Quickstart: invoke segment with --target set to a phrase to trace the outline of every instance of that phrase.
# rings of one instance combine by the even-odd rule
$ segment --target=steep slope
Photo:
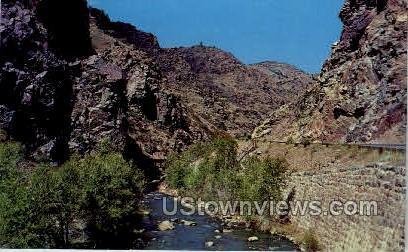
[[[25,145],[28,156],[38,161],[64,161],[72,152],[87,153],[93,150],[102,142],[106,142],[146,169],[159,164],[170,151],[177,151],[197,140],[202,140],[212,133],[193,119],[178,97],[162,89],[163,80],[153,59],[145,52],[150,45],[154,47],[157,43],[145,34],[137,31],[132,26],[115,23],[110,24],[106,19],[104,25],[127,31],[110,33],[98,27],[96,17],[89,19],[86,6],[79,14],[74,6],[85,2],[81,0],[64,1],[64,5],[73,4],[64,10],[71,19],[83,18],[83,11],[87,13],[85,21],[73,22],[83,24],[88,31],[70,35],[87,37],[77,39],[85,44],[76,51],[61,38],[60,32],[54,33],[59,27],[51,28],[39,21],[44,13],[40,11],[46,4],[48,12],[62,12],[61,7],[44,1],[29,3],[25,1],[3,1],[2,5],[0,63],[0,125],[2,140],[12,139],[20,141]],[[137,36],[144,36],[146,40],[139,40]],[[74,33],[79,30],[68,30]],[[89,47],[93,50],[83,50]],[[51,39],[56,41],[49,43]]]
[[[270,62],[251,65],[244,65],[231,54],[213,47],[199,46],[194,46],[189,48],[179,48],[163,49],[158,52],[157,60],[167,81],[166,88],[179,95],[194,112],[214,127],[236,136],[244,136],[249,134],[270,112],[291,101],[297,99],[314,81],[311,76],[289,65]]]
[[[318,141],[401,143],[405,142],[406,118],[406,68],[407,56],[406,52],[407,36],[407,6],[406,1],[398,0],[380,1],[360,0],[356,1],[348,0],[341,11],[340,17],[344,25],[340,41],[333,45],[332,55],[325,63],[319,78],[319,82],[306,93],[303,98],[274,112],[262,125],[255,130],[253,137],[258,137],[262,136],[276,140],[286,140],[290,135],[296,142],[306,137]]]

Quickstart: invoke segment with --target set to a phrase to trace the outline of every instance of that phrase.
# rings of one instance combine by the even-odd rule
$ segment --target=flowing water
[[[167,208],[169,210],[173,209],[174,202],[173,198],[160,193],[151,193],[146,196],[145,203],[150,209],[150,214],[144,218],[145,233],[149,238],[147,243],[145,249],[157,250],[161,249],[176,250],[257,250],[286,251],[297,251],[297,247],[288,240],[280,236],[273,236],[269,234],[254,231],[246,229],[234,229],[229,232],[217,233],[217,230],[223,231],[222,223],[206,215],[202,216],[197,214],[189,216],[185,216],[180,213],[180,206],[178,202],[178,212],[173,216],[166,216],[163,212],[163,201],[166,200]],[[159,223],[168,220],[174,220],[174,230],[159,231],[157,227]],[[177,222],[176,219],[181,220],[193,221],[197,224],[194,226],[187,226]],[[259,241],[248,242],[247,239],[252,236],[259,237]],[[206,248],[206,242],[213,242],[213,246]]]

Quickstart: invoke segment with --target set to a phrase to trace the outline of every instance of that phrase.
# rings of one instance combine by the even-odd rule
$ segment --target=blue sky
[[[105,10],[112,19],[131,23],[140,29],[155,34],[158,38],[161,47],[191,46],[201,41],[206,45],[215,46],[232,53],[244,63],[254,63],[266,60],[271,60],[289,63],[309,72],[319,72],[324,60],[329,56],[331,44],[340,38],[341,25],[338,14],[344,0],[217,0],[88,0],[92,6]]]

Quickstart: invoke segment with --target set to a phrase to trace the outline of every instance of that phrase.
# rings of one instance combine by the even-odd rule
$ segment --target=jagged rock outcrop
[[[195,141],[207,138],[214,133],[228,133],[239,136],[247,134],[271,111],[297,97],[313,81],[310,76],[287,65],[270,62],[254,65],[244,65],[231,55],[218,49],[201,46],[187,48],[161,49],[154,35],[137,30],[134,26],[119,22],[112,22],[103,12],[96,9],[88,9],[84,0],[54,2],[49,0],[31,1],[3,1],[2,5],[0,94],[0,127],[11,138],[24,142],[28,155],[39,161],[46,160],[63,161],[71,152],[86,153],[93,150],[100,142],[107,140],[113,148],[131,157],[143,160],[143,167],[162,162],[171,151],[179,151]]]
[[[158,52],[157,60],[167,81],[166,88],[177,94],[194,112],[199,117],[214,128],[227,132],[232,135],[240,137],[248,135],[270,112],[295,99],[314,83],[313,77],[289,65],[272,62],[267,62],[251,65],[244,65],[232,55],[219,49],[200,45],[187,48],[181,48],[163,49]]]
[[[108,23],[109,19],[100,12],[93,9],[91,13],[91,35],[93,44],[98,56],[92,56],[98,62],[100,57],[109,64],[118,68],[123,75],[122,105],[125,103],[127,132],[128,138],[134,142],[131,146],[135,147],[150,159],[162,162],[170,151],[179,151],[196,141],[205,139],[212,134],[212,130],[204,126],[182,103],[179,97],[168,90],[165,85],[165,81],[152,55],[155,52],[146,50],[151,47],[156,48],[155,38],[144,42],[143,38],[149,37],[149,34],[138,31],[132,26],[125,25],[129,29],[125,34],[117,31],[125,28],[117,28],[121,23]],[[104,16],[103,25],[97,20]],[[141,35],[140,40],[135,34]],[[114,108],[119,108],[113,105]]]
[[[90,8],[90,13],[93,18],[95,23],[98,27],[106,32],[111,36],[121,40],[126,43],[134,45],[138,49],[149,52],[153,52],[159,49],[159,44],[157,38],[153,34],[141,31],[135,28],[133,25],[121,22],[115,22],[111,21],[107,15],[102,11],[98,9],[94,8]]]
[[[303,137],[309,137],[317,141],[332,142],[361,142],[404,143],[406,127],[406,84],[407,80],[406,71],[407,56],[406,52],[407,36],[407,1],[397,0],[382,1],[360,0],[355,1],[347,0],[339,15],[344,25],[340,41],[334,45],[331,56],[324,65],[317,84],[309,90],[303,98],[274,112],[262,125],[255,130],[253,137],[263,136],[277,140],[285,140],[289,137],[296,141],[300,141]]]
[[[80,38],[75,42],[83,44],[88,39],[92,46],[93,55],[88,56],[83,47],[68,48],[65,43],[59,44],[61,37],[54,37],[56,28],[38,21],[42,20],[37,3],[22,1],[7,1],[2,3],[0,63],[0,126],[9,138],[21,141],[26,147],[28,156],[38,161],[64,161],[72,151],[83,154],[93,150],[102,142],[106,140],[111,146],[142,165],[146,169],[163,161],[170,151],[178,151],[195,141],[206,138],[211,133],[193,118],[177,96],[162,89],[163,81],[159,70],[154,61],[144,50],[146,50],[137,38],[134,28],[127,26],[121,28],[127,32],[121,33],[115,29],[121,24],[109,24],[109,20],[104,20],[104,26],[100,28],[95,16],[85,21],[75,21],[74,24],[83,23],[91,28],[87,31],[77,34],[88,38]],[[116,30],[110,31],[111,26]]]
[[[9,2],[2,3],[1,30],[0,65],[0,105],[1,109],[0,120],[0,125],[2,129],[8,132],[11,137],[25,143],[29,152],[32,152],[35,157],[41,160],[45,157],[56,159],[62,158],[66,152],[65,147],[69,137],[69,113],[71,104],[70,99],[73,79],[79,74],[78,69],[46,48],[48,39],[43,27],[38,22],[33,11],[27,8],[20,2],[13,3]]]

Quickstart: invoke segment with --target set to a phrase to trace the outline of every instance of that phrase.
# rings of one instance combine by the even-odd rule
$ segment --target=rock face
[[[138,35],[147,36],[131,27],[118,24],[110,24],[108,19],[103,22],[105,26],[99,27],[98,16],[82,21],[90,27],[85,38],[79,38],[76,42],[81,44],[88,39],[92,46],[93,55],[87,55],[81,46],[77,47],[79,51],[74,51],[65,44],[59,44],[60,38],[49,36],[56,30],[38,20],[38,5],[24,1],[7,1],[2,3],[0,66],[0,126],[9,138],[21,141],[26,147],[28,155],[39,161],[51,160],[62,161],[72,152],[87,153],[93,150],[105,140],[110,146],[147,169],[162,162],[170,151],[178,151],[197,140],[205,139],[211,132],[201,126],[184,106],[177,96],[162,89],[163,79],[152,57],[145,53],[147,46],[137,39]],[[105,29],[123,27],[125,33]],[[154,46],[154,41],[148,40],[147,44]]]
[[[338,142],[364,142],[401,143],[405,142],[406,118],[406,64],[407,22],[406,1],[398,0],[381,1],[361,0],[354,1],[348,0],[340,12],[340,17],[344,25],[340,41],[333,45],[332,55],[324,65],[318,83],[314,86],[299,100],[276,111],[259,127],[254,132],[253,137],[265,136],[278,140],[284,140],[291,136],[295,141],[305,137],[310,137],[317,141]]]
[[[46,48],[48,39],[43,27],[39,25],[34,12],[24,6],[20,2],[12,3],[2,2],[0,64],[0,127],[15,139],[25,143],[29,152],[39,159],[46,157],[53,159],[61,159],[66,151],[66,144],[69,138],[70,114],[72,87],[74,80],[80,73],[75,65],[70,64]]]
[[[141,152],[140,158],[160,162],[164,161],[169,151],[179,151],[196,141],[205,139],[212,134],[211,129],[206,128],[184,105],[178,96],[169,91],[160,70],[152,56],[157,45],[155,38],[150,35],[136,30],[133,26],[126,25],[127,33],[117,32],[125,29],[118,23],[110,23],[109,19],[102,13],[93,9],[91,13],[91,35],[93,47],[98,54],[90,57],[91,66],[96,65],[105,72],[105,78],[116,81],[110,91],[105,91],[99,100],[106,100],[110,108],[116,110],[122,107],[126,112],[124,117],[126,136],[128,140],[128,152]],[[97,116],[103,123],[108,121],[103,118]],[[105,62],[107,66],[98,66],[101,62]],[[83,92],[84,88],[79,86],[78,91]],[[144,40],[147,36],[151,39]],[[116,111],[114,115],[120,115]],[[100,19],[104,20],[101,25]],[[80,125],[79,129],[85,128]],[[117,89],[119,93],[114,94]],[[85,102],[89,100],[85,98]]]
[[[179,95],[182,99],[195,114],[210,127],[227,132],[232,135],[237,136],[249,135],[256,126],[265,119],[270,112],[291,101],[295,100],[311,86],[314,81],[312,77],[290,65],[273,62],[267,62],[251,65],[242,64],[232,55],[216,48],[203,46],[194,46],[187,48],[181,48],[163,49],[158,52],[157,60],[167,81],[166,88]]]
[[[121,22],[112,22],[106,14],[102,11],[98,9],[94,8],[90,8],[90,12],[94,20],[95,24],[106,32],[111,36],[115,38],[119,39],[123,42],[134,45],[138,49],[149,52],[153,52],[160,48],[157,39],[153,34],[144,32],[138,30],[133,26],[129,24]]]
[[[10,138],[23,142],[29,155],[37,160],[65,160],[71,152],[88,153],[105,139],[115,149],[140,162],[143,167],[150,167],[165,160],[168,152],[181,150],[192,143],[206,138],[216,133],[227,133],[237,136],[245,136],[272,112],[271,116],[254,132],[255,137],[266,136],[284,141],[289,135],[298,140],[305,135],[324,141],[382,141],[401,142],[405,132],[406,104],[406,28],[407,18],[405,2],[396,0],[382,1],[347,1],[340,15],[345,26],[340,42],[334,46],[332,55],[325,65],[317,83],[311,76],[289,65],[273,62],[245,65],[230,54],[212,47],[198,46],[187,48],[161,49],[154,35],[140,31],[128,24],[113,22],[101,11],[94,9],[88,10],[83,0],[61,1],[61,5],[55,5],[48,0],[34,1],[7,1],[2,1],[0,64],[0,128]],[[68,23],[73,27],[65,29]]]
[[[137,30],[134,26],[119,22],[111,22],[103,12],[96,9],[88,9],[84,0],[63,0],[56,4],[50,0],[28,1],[7,1],[2,1],[0,72],[0,126],[9,139],[15,139],[25,144],[28,155],[38,161],[64,161],[73,152],[84,154],[93,150],[104,141],[114,149],[137,161],[143,168],[148,169],[163,162],[169,152],[182,150],[194,142],[205,139],[214,134],[227,133],[238,136],[247,135],[272,110],[294,99],[314,81],[310,76],[288,65],[271,62],[245,66],[230,54],[214,48],[199,46],[188,48],[161,49],[154,35]]]

